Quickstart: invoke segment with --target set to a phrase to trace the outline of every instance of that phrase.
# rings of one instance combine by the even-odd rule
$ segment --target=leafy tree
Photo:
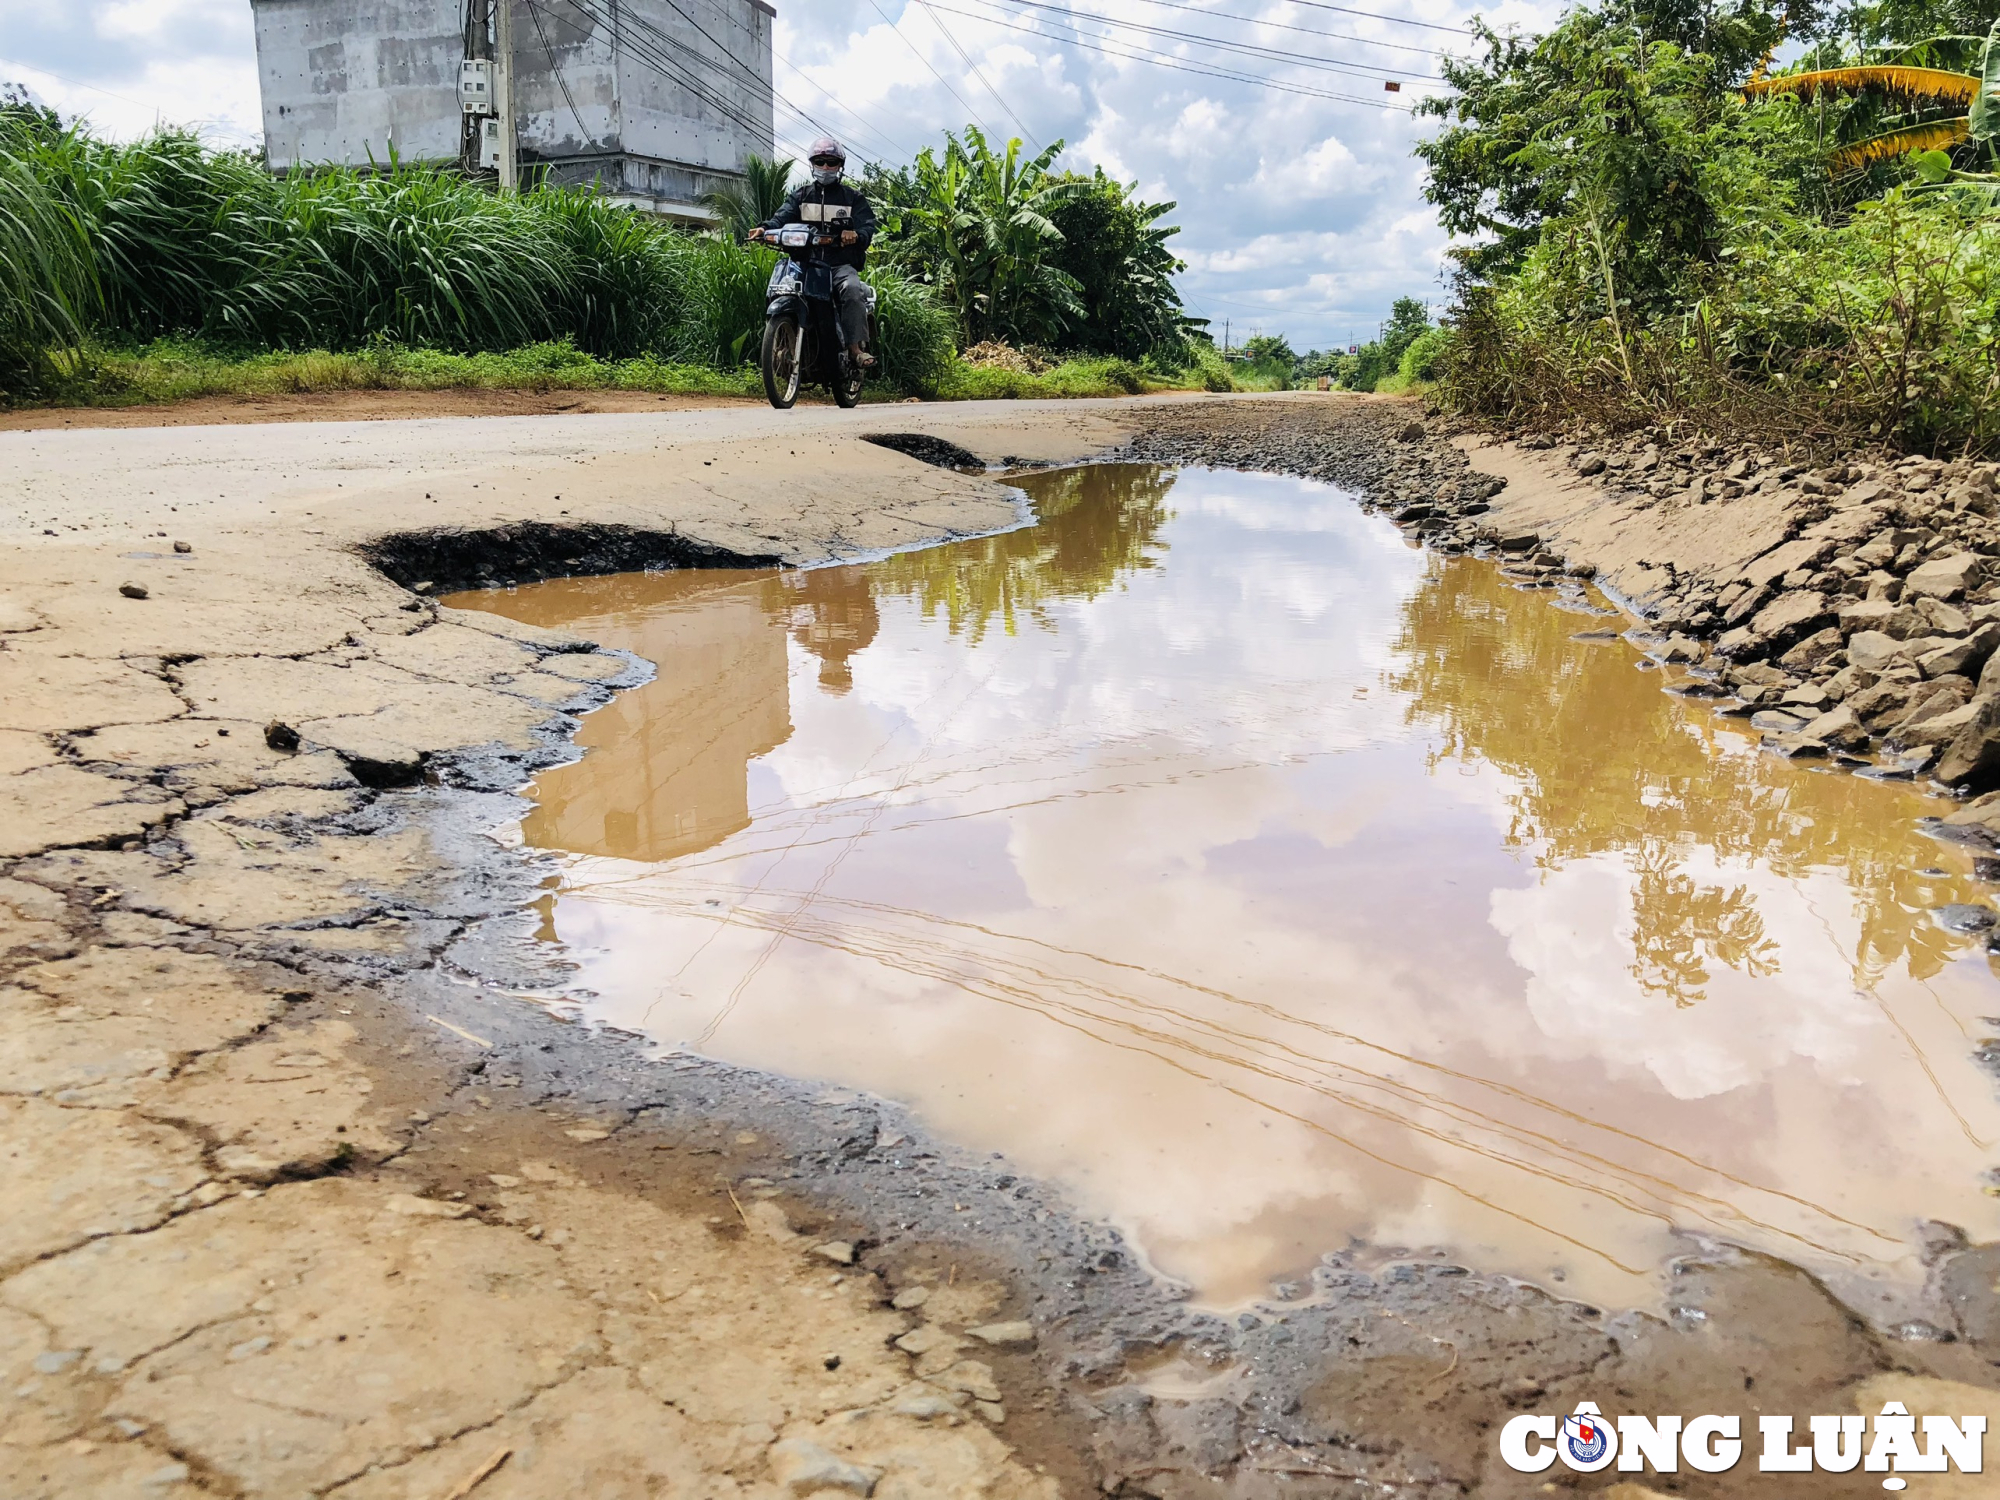
[[[1159,222],[1177,206],[1172,202],[1149,204],[1136,198],[1137,182],[1125,186],[1105,174],[1100,166],[1092,177],[1067,176],[1079,190],[1052,205],[1047,215],[1063,235],[1053,257],[1056,266],[1075,280],[1085,315],[1070,327],[1065,343],[1077,349],[1135,359],[1157,354],[1179,364],[1186,360],[1188,325],[1172,277],[1186,268],[1167,245],[1179,228]]]
[[[1429,169],[1427,192],[1447,228],[1462,237],[1458,302],[1434,364],[1441,400],[1523,421],[1666,422],[1819,442],[1872,437],[1932,450],[2000,444],[1990,393],[1995,388],[1993,247],[2000,237],[2000,182],[1975,172],[1994,113],[1983,64],[1994,56],[1982,36],[2000,0],[1877,0],[1830,15],[1800,4],[1736,0],[1734,10],[1642,13],[1636,0],[1608,0],[1567,14],[1547,35],[1523,39],[1482,32],[1479,55],[1444,67],[1458,93],[1421,106],[1445,125],[1418,149]],[[1804,46],[1797,73],[1768,73],[1780,31]]]
[[[1807,67],[1826,67],[1843,57],[1859,61],[1898,61],[1922,66],[1970,68],[1993,23],[2000,18],[2000,4],[1993,0],[1875,0],[1871,3],[1852,3],[1827,23],[1821,45],[1831,51],[1809,52],[1804,60]]]
[[[1247,340],[1241,347],[1244,358],[1253,363],[1273,363],[1282,361],[1288,367],[1296,363],[1297,358],[1284,335],[1257,335]]]
[[[703,194],[699,201],[720,218],[722,231],[737,242],[745,241],[750,230],[774,216],[783,204],[789,191],[794,160],[767,160],[753,153],[746,155],[743,177],[720,189]]]
[[[1397,374],[1406,381],[1429,381],[1435,379],[1441,371],[1450,340],[1449,330],[1439,327],[1431,327],[1416,337],[1403,352],[1397,367]]]
[[[1363,346],[1358,355],[1346,357],[1339,372],[1347,388],[1372,392],[1381,379],[1398,371],[1403,355],[1431,326],[1427,306],[1416,298],[1397,298],[1380,338]]]
[[[1689,261],[1713,258],[1721,246],[1723,219],[1766,202],[1790,202],[1803,184],[1825,174],[1795,111],[1747,105],[1732,85],[1745,65],[1740,44],[1725,58],[1656,40],[1608,11],[1573,11],[1547,36],[1525,40],[1482,29],[1485,57],[1443,65],[1456,94],[1429,99],[1419,108],[1455,122],[1416,149],[1430,170],[1426,193],[1453,234],[1493,236],[1460,257],[1476,276],[1517,268],[1549,229],[1568,238],[1613,289],[1607,296],[1647,304],[1666,294]]]

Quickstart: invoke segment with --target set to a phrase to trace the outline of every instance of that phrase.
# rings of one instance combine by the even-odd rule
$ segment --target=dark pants
[[[834,296],[843,343],[850,347],[867,345],[868,290],[859,273],[853,266],[835,265],[832,270]]]

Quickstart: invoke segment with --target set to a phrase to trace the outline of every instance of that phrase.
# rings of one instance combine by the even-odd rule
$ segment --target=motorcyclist
[[[813,143],[809,153],[810,179],[793,190],[775,215],[752,232],[750,238],[760,240],[788,224],[805,223],[827,232],[837,226],[838,242],[828,253],[841,335],[851,361],[859,369],[876,363],[866,349],[868,298],[860,273],[877,227],[874,211],[865,195],[842,181],[847,153],[838,141],[824,136]]]

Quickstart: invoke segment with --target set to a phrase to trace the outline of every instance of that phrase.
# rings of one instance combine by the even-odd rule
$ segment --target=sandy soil
[[[672,413],[0,433],[0,893],[0,1253],[0,1492],[10,1496],[812,1496],[1527,1496],[1543,1479],[1493,1471],[1490,1431],[1510,1410],[1556,1410],[1608,1387],[1650,1412],[1725,1410],[1753,1387],[1772,1411],[1850,1410],[1893,1391],[1947,1412],[1990,1408],[1994,1259],[1960,1253],[1942,1290],[1965,1337],[1951,1345],[1868,1330],[1790,1267],[1715,1250],[1689,1256],[1673,1289],[1685,1321],[1625,1320],[1443,1263],[1339,1268],[1313,1305],[1230,1320],[1182,1313],[1108,1233],[1072,1223],[1032,1184],[918,1141],[886,1106],[687,1061],[660,1067],[629,1039],[577,1033],[532,1002],[554,959],[533,938],[537,865],[504,842],[527,770],[562,754],[574,717],[646,669],[585,642],[441,607],[411,585],[592,566],[635,549],[805,561],[903,547],[1019,522],[1001,487],[858,440],[885,431],[933,433],[991,459],[1065,460],[1108,448],[1176,408],[1159,401]],[[1325,422],[1337,404],[1301,399],[1188,406],[1182,425]],[[1682,1494],[1874,1492],[1878,1477],[1760,1486],[1754,1470]]]

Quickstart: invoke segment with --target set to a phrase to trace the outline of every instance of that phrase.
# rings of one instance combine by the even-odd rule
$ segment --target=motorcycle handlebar
[[[841,231],[818,233],[811,243],[822,246],[838,246],[841,242]],[[749,238],[753,241],[760,241],[776,245],[776,235],[760,227],[751,232]]]

